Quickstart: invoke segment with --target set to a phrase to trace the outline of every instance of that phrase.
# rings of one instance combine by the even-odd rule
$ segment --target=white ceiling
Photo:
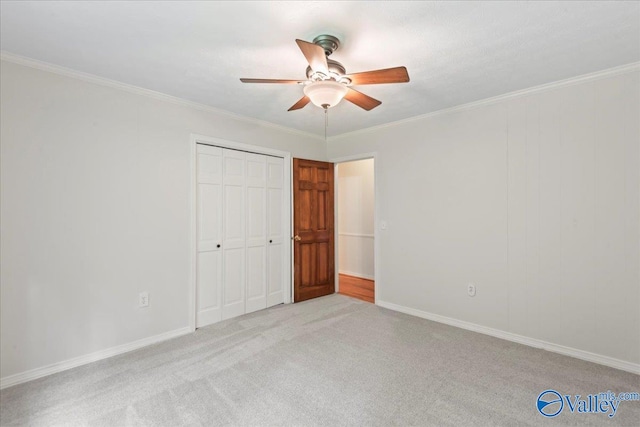
[[[297,38],[309,41],[323,33],[335,35],[343,42],[341,48],[331,56],[352,72],[406,65],[412,82],[404,84],[358,86],[360,90],[382,101],[382,105],[369,113],[345,101],[329,111],[329,136],[403,119],[566,78],[640,61],[640,2],[630,2],[332,2],[55,2],[1,1],[0,46],[3,51],[142,87],[240,114],[323,136],[324,130],[323,110],[310,104],[302,110],[287,113],[287,109],[303,95],[300,85],[241,84],[239,77],[304,79],[307,63],[293,40]]]

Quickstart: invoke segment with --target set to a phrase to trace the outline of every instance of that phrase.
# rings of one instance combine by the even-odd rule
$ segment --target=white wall
[[[1,213],[2,222],[1,256],[1,378],[189,326],[188,324],[190,209],[190,133],[194,133],[292,152],[293,156],[324,160],[326,148],[324,141],[262,124],[85,81],[2,61],[1,70]],[[150,307],[143,309],[137,308],[139,291],[150,291]]]
[[[366,159],[338,164],[338,217],[339,273],[371,279],[374,277],[374,159]]]
[[[390,227],[377,235],[381,238],[377,292],[380,300],[426,313],[433,313],[634,363],[640,364],[640,124],[640,73],[636,71],[540,92],[337,138],[329,143],[327,156],[322,141],[261,124],[2,61],[0,72],[1,241],[0,278],[0,378],[31,370],[188,326],[189,249],[189,135],[195,133],[292,152],[293,156],[321,160],[377,151],[379,215]],[[141,311],[137,306],[138,291],[149,290],[151,306]],[[466,282],[478,284],[477,297],[466,297]]]
[[[334,138],[328,144],[329,159],[376,151],[379,220],[387,220],[388,230],[379,230],[380,252],[376,291],[380,300],[417,313],[442,316],[579,350],[584,357],[589,352],[623,361],[637,371],[640,367],[639,197],[640,193],[640,74],[637,66],[622,73],[558,86],[492,102]],[[477,283],[477,297],[466,296],[467,282]]]

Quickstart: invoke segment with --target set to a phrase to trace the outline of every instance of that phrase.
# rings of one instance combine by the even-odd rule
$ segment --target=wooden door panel
[[[294,241],[294,302],[334,293],[335,289],[334,252],[334,215],[333,164],[329,163],[298,159],[294,159],[294,234],[299,238]]]
[[[329,265],[329,259],[330,253],[329,246],[328,242],[320,242],[316,244],[317,270],[316,268],[317,276],[317,281],[320,283],[326,283],[330,278],[328,273]]]
[[[299,180],[300,182],[304,182],[313,183],[314,181],[315,168],[313,165],[303,164],[299,164]]]
[[[315,269],[315,265],[314,261],[315,257],[315,244],[311,243],[299,243],[300,263],[300,269],[299,267],[301,277],[300,284],[301,287],[308,287],[313,285],[315,281]]]
[[[322,231],[327,230],[327,215],[328,217],[327,208],[327,191],[323,191],[319,189],[317,191],[317,218],[316,231],[324,230]]]
[[[302,212],[313,212],[313,205],[312,200],[313,194],[312,190],[300,189],[296,195],[298,199],[299,209]],[[313,219],[311,215],[305,215],[301,217],[296,225],[298,230],[298,234],[305,232],[309,232],[313,231]]]

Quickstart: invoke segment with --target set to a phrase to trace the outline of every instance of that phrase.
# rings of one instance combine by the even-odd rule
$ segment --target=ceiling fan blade
[[[246,83],[267,83],[290,84],[302,84],[306,82],[304,81],[295,80],[277,79],[266,79],[244,78],[240,78],[241,82]]]
[[[290,111],[297,110],[302,108],[306,106],[310,101],[310,99],[305,95],[291,107],[287,110]]]
[[[324,50],[321,46],[311,43],[302,40],[296,39],[296,42],[307,60],[312,70],[316,72],[321,72],[328,76],[329,74],[326,56]]]
[[[351,84],[357,85],[372,84],[399,83],[409,82],[409,76],[406,67],[402,66],[393,68],[370,71],[352,74],[345,76],[351,80]]]
[[[380,105],[382,102],[349,87],[347,93],[344,98],[348,101],[368,111]]]

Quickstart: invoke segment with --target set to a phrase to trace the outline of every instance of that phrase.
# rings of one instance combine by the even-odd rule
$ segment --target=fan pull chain
[[[325,125],[324,129],[325,143],[327,142],[327,136],[328,118],[328,108],[325,107],[324,109],[325,115]]]

